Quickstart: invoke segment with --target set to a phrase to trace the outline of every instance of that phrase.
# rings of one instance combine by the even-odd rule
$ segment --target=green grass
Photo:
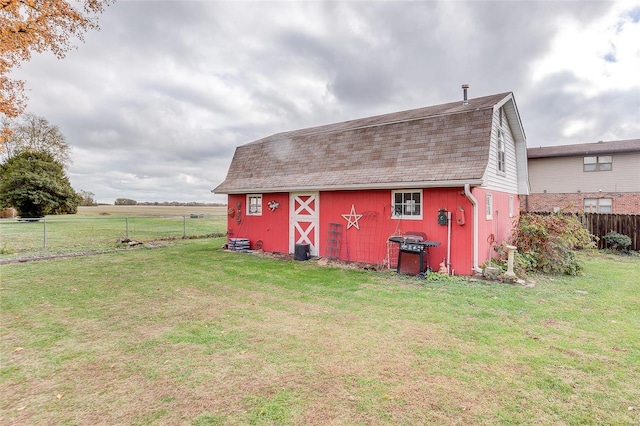
[[[0,408],[8,424],[189,424],[193,425],[358,424],[640,424],[640,338],[640,258],[594,253],[582,257],[586,273],[578,277],[538,277],[534,289],[468,280],[426,281],[386,273],[319,267],[313,262],[295,262],[221,251],[222,239],[177,241],[162,248],[1,266]]]
[[[140,242],[146,242],[187,237],[194,237],[225,233],[227,228],[225,209],[220,207],[197,208],[177,207],[133,206],[118,210],[122,206],[84,207],[78,215],[54,215],[37,222],[25,222],[14,219],[0,219],[0,260],[7,259],[91,251],[103,251],[123,248],[122,240],[128,239]],[[137,213],[136,217],[123,213]],[[140,207],[137,211],[131,207]],[[194,212],[194,217],[188,212]]]

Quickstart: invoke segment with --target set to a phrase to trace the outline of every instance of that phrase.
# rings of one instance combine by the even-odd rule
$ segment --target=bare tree
[[[66,167],[71,163],[70,148],[66,142],[65,138],[57,126],[50,123],[44,118],[33,114],[24,114],[20,120],[12,121],[4,117],[2,120],[2,126],[11,129],[11,135],[5,144],[4,149],[0,151],[0,158],[2,163],[19,154],[26,151],[37,152],[45,152],[49,154],[57,161]]]
[[[90,191],[81,190],[77,192],[82,198],[81,206],[95,206],[98,204],[95,200],[95,195],[94,193]]]

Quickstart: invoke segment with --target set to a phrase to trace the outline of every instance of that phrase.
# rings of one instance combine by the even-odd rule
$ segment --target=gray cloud
[[[531,67],[548,52],[565,19],[577,20],[585,25],[603,16],[613,5],[603,2],[238,2],[121,1],[110,6],[100,18],[101,31],[86,34],[86,42],[60,62],[48,55],[38,55],[15,73],[26,80],[30,99],[29,110],[58,125],[73,149],[74,163],[69,172],[73,187],[94,192],[99,202],[111,202],[120,196],[145,201],[221,201],[225,198],[209,193],[224,177],[236,146],[282,131],[451,101],[461,98],[460,83],[470,83],[472,97],[507,91],[515,92],[530,146],[638,137],[639,88],[607,91],[589,99],[568,90],[581,82],[571,71],[560,70],[534,83]],[[589,128],[568,138],[562,131],[574,120],[589,120]],[[624,25],[638,24],[638,13],[631,9]],[[612,45],[609,59],[618,58]]]

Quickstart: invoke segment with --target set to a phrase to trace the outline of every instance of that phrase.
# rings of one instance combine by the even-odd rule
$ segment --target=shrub
[[[606,234],[603,238],[609,247],[616,250],[628,251],[631,245],[632,241],[630,237],[613,231]]]
[[[595,248],[594,236],[589,233],[575,216],[557,213],[548,215],[528,214],[521,215],[518,224],[514,229],[511,241],[518,249],[518,255],[516,259],[516,267],[523,268],[528,272],[561,273],[572,275],[576,275],[583,269],[576,257],[574,250]]]
[[[428,282],[458,282],[459,278],[455,276],[453,276],[437,273],[439,272],[437,272],[428,271],[423,274],[424,276],[424,280]]]

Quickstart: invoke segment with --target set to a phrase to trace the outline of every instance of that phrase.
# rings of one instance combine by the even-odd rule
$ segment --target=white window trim
[[[514,201],[514,196],[512,195],[510,196],[509,197],[509,217],[512,218],[513,218],[515,214]]]
[[[398,190],[391,190],[391,219],[416,220],[422,220],[424,212],[424,197],[422,189],[402,189]],[[416,193],[416,192],[420,194],[420,211],[419,215],[395,215],[395,197],[396,193]]]
[[[488,192],[485,196],[485,200],[486,204],[485,208],[486,212],[486,220],[492,220],[493,218],[493,194]]]
[[[263,205],[262,201],[263,199],[262,194],[247,194],[246,197],[246,215],[249,216],[260,216],[262,215]],[[258,198],[260,199],[259,210],[258,212],[251,212],[250,210],[252,205],[250,201],[251,201],[252,198]]]

